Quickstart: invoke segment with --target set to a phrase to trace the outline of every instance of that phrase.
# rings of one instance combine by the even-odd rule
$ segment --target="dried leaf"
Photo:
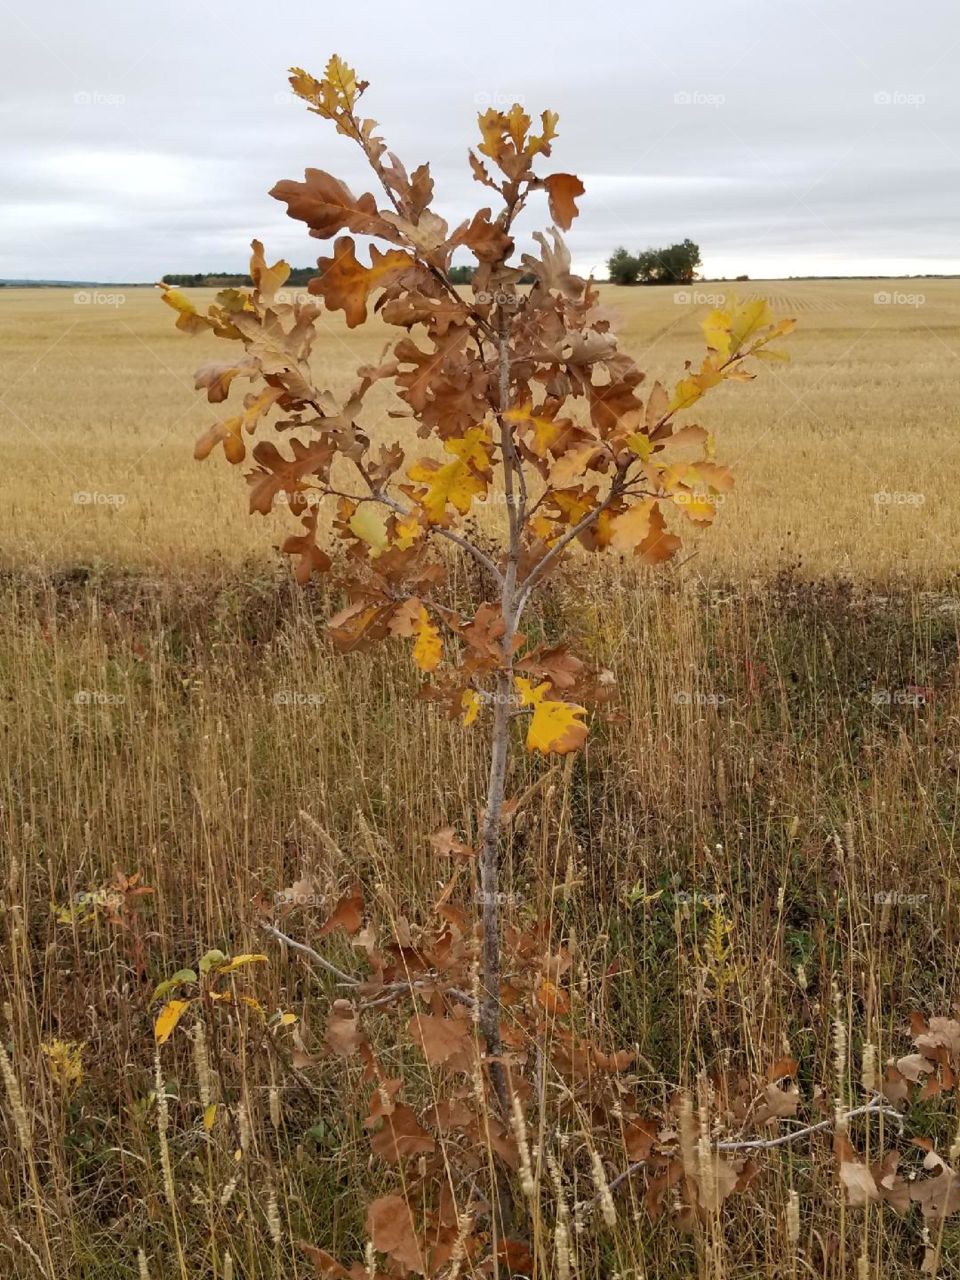
[[[375,1200],[370,1204],[367,1214],[367,1232],[376,1250],[389,1256],[403,1268],[425,1276],[427,1271],[424,1254],[417,1236],[411,1211],[403,1197],[392,1194]]]
[[[585,188],[581,180],[573,174],[556,173],[544,178],[544,184],[548,193],[550,212],[554,220],[561,229],[568,230],[578,213],[575,200],[584,194]]]
[[[347,934],[356,934],[360,929],[362,923],[363,901],[362,893],[359,886],[355,887],[340,899],[331,915],[319,930],[319,936],[325,936],[338,928],[342,928]]]

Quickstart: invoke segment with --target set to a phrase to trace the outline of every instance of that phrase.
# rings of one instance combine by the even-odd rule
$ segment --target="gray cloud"
[[[306,164],[330,168],[359,188],[367,179],[351,147],[286,93],[285,69],[294,62],[316,71],[337,50],[371,81],[367,102],[394,149],[412,164],[431,158],[442,214],[457,220],[483,199],[465,167],[477,109],[520,99],[532,114],[549,105],[562,113],[555,165],[581,174],[588,188],[570,243],[580,269],[599,268],[617,243],[637,248],[689,235],[701,244],[707,274],[960,271],[955,225],[959,150],[955,62],[960,26],[953,0],[930,0],[915,14],[888,0],[866,7],[854,0],[683,0],[653,8],[619,0],[601,7],[559,0],[548,8],[493,2],[474,7],[424,0],[412,8],[379,2],[339,7],[289,0],[273,8],[245,0],[167,0],[163,6],[133,6],[114,0],[50,0],[43,6],[0,2],[5,24],[5,100],[0,112],[0,275],[130,280],[155,278],[167,270],[241,269],[253,234],[300,265],[324,251],[265,194],[278,178],[298,176]]]

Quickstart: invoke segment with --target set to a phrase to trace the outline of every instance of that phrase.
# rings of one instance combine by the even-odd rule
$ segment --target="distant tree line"
[[[699,246],[688,238],[664,248],[651,248],[633,255],[622,245],[614,251],[607,263],[610,282],[621,285],[646,284],[688,284],[695,279],[701,260]],[[247,274],[201,272],[197,273],[167,273],[162,278],[164,284],[181,287],[245,287],[253,283]],[[292,287],[305,287],[317,273],[315,267],[292,268],[288,283]],[[469,285],[476,269],[468,265],[456,265],[449,270],[450,281],[457,285]],[[524,276],[519,283],[531,283],[532,277]]]
[[[253,282],[249,275],[242,273],[169,273],[162,276],[162,283],[178,287],[240,287],[251,286]],[[317,275],[317,266],[292,268],[287,284],[293,287],[305,287],[311,278]]]
[[[247,274],[216,273],[169,273],[162,276],[162,283],[178,287],[245,287],[253,285],[251,278]],[[310,280],[317,275],[317,267],[292,268],[287,284],[293,287],[306,287]],[[468,265],[452,266],[448,274],[452,283],[458,285],[468,285],[472,280],[475,268]],[[526,274],[520,278],[520,283],[533,283],[533,276]]]
[[[607,261],[610,282],[623,285],[641,284],[687,284],[694,280],[701,261],[699,246],[688,238],[680,242],[660,249],[652,248],[633,255],[624,247],[618,247]]]

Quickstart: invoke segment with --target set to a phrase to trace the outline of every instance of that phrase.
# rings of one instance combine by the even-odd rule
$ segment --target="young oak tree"
[[[785,358],[769,345],[794,327],[790,319],[774,324],[764,300],[712,312],[703,323],[707,350],[698,366],[687,365],[672,391],[657,383],[644,393],[644,373],[618,345],[594,284],[573,274],[561,233],[571,228],[585,186],[574,174],[549,171],[558,116],[545,110],[535,124],[519,105],[479,114],[481,141],[468,160],[488,203],[453,229],[431,207],[435,188],[426,163],[409,172],[357,109],[367,85],[336,56],[320,80],[296,68],[289,79],[296,96],[359,146],[383,195],[357,194],[320,168],[277,184],[272,192],[318,241],[333,241],[303,299],[279,300],[290,269],[284,261],[268,267],[260,241],[253,241],[252,290],[225,289],[203,314],[177,289],[161,286],[183,332],[211,332],[239,346],[235,358],[198,369],[196,383],[214,405],[228,400],[234,382],[253,384],[238,406],[201,436],[195,456],[205,459],[218,445],[234,466],[247,462],[247,439],[271,425],[282,441],[259,439],[246,474],[251,512],[267,515],[282,501],[303,526],[283,542],[301,584],[334,568],[324,534],[342,543],[344,607],[328,621],[333,643],[344,652],[389,636],[412,640],[412,660],[428,678],[422,695],[442,702],[466,727],[482,725],[490,737],[488,783],[478,842],[481,930],[478,1022],[490,1080],[504,1118],[512,1106],[502,1058],[499,853],[511,748],[521,732],[528,751],[559,755],[579,751],[587,737],[587,706],[598,694],[597,676],[564,645],[529,644],[520,627],[533,596],[569,557],[611,551],[650,566],[670,561],[682,542],[675,525],[712,523],[716,497],[732,488],[731,473],[715,461],[711,435],[682,417],[713,387],[751,377],[746,361]],[[402,333],[340,399],[314,383],[310,357],[323,311],[342,312],[349,329],[363,325],[371,309]],[[426,446],[423,456],[409,457],[399,443],[372,439],[363,425],[364,399],[380,382],[391,385],[399,406],[390,416],[411,418]],[[476,561],[489,594],[470,618],[458,614],[447,586],[451,551]],[[538,251],[514,258],[517,217],[544,193],[553,226],[532,236]],[[495,495],[503,515],[499,546],[481,545],[464,524],[475,505]],[[451,259],[459,248],[477,260],[469,289],[451,283]],[[357,247],[358,236],[371,240],[368,259]]]

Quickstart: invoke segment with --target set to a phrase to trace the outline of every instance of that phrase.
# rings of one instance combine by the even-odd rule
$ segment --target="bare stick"
[[[719,1152],[726,1152],[750,1150],[768,1150],[782,1146],[804,1137],[833,1128],[837,1125],[837,1117],[832,1117],[821,1122],[768,1139],[746,1139],[712,1143],[713,1149]],[[846,1112],[840,1119],[848,1120],[864,1115],[883,1115],[894,1119],[902,1129],[902,1115],[878,1096],[872,1099],[869,1103]],[[621,1185],[647,1164],[648,1160],[639,1160],[608,1182],[608,1187],[611,1191]],[[600,1200],[598,1195],[589,1200],[581,1202],[575,1207],[580,1208],[590,1207]]]
[[[338,978],[343,983],[349,986],[358,986],[362,984],[360,980],[345,973],[308,945],[296,941],[266,922],[261,920],[261,927],[263,931],[271,935],[288,946],[308,956],[318,965]]]

